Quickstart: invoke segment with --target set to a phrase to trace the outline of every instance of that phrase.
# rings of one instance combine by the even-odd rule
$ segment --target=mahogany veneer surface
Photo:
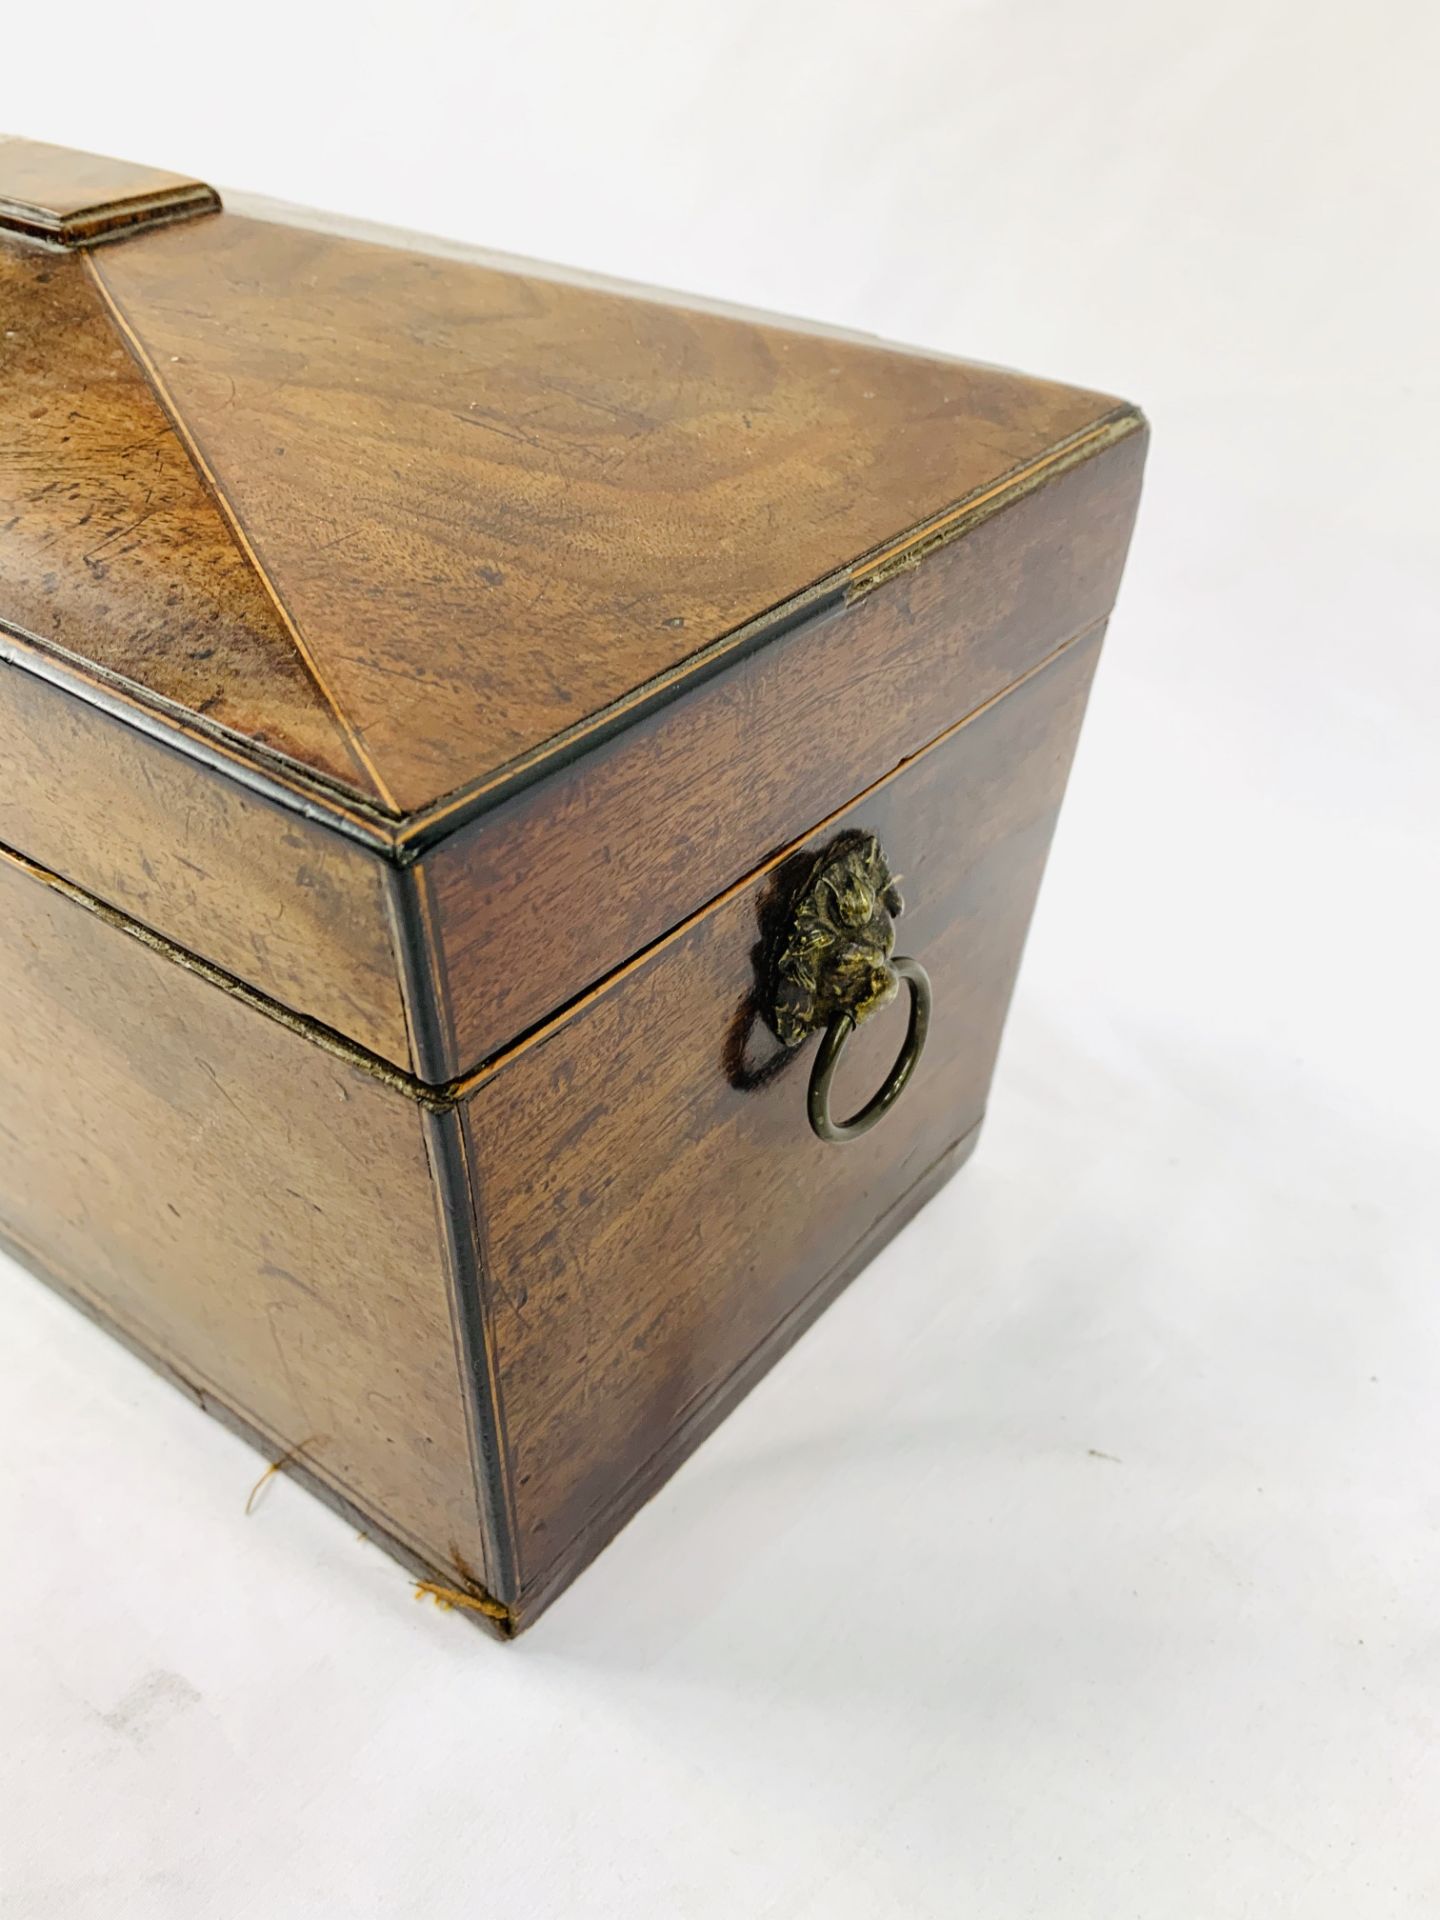
[[[527,1625],[976,1143],[1026,932],[1136,508],[1146,431],[1133,407],[1047,381],[425,241],[339,233],[322,221],[226,213],[203,182],[17,141],[0,142],[0,1238],[201,1400],[502,1633]],[[820,1140],[805,1113],[815,1041],[786,1054],[765,1019],[774,938],[817,854],[872,834],[904,881],[898,945],[928,968],[935,996],[926,1049],[902,1096],[863,1145]],[[834,1098],[853,1109],[885,1079],[905,1029],[898,1007],[864,1022],[849,1041]]]

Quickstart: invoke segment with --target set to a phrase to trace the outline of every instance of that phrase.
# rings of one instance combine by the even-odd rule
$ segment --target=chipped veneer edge
[[[972,530],[977,525],[1068,470],[1146,427],[1144,416],[1137,408],[1126,404],[1052,449],[1046,456],[920,524],[852,569],[845,600],[849,605],[900,574],[917,568],[930,554]]]

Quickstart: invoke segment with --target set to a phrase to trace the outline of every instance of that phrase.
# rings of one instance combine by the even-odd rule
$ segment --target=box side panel
[[[0,842],[277,1000],[402,1067],[410,1066],[410,1044],[388,914],[385,864],[363,848],[159,743],[37,674],[0,659]]]
[[[451,1311],[447,1255],[420,1105],[358,1064],[275,1021],[87,906],[24,862],[0,857],[0,1030],[7,1036],[0,1078],[0,1236],[157,1360],[262,1435],[275,1455],[298,1449],[306,1470],[432,1567],[484,1583],[488,1572]]]
[[[814,1043],[767,1072],[778,1048],[756,1013],[756,951],[763,917],[789,895],[802,862],[787,856],[734,891],[479,1079],[465,1113],[485,1216],[486,1259],[518,1535],[522,1613],[576,1571],[705,1429],[715,1405],[750,1380],[827,1293],[880,1243],[980,1123],[1013,982],[1101,640],[1094,632],[821,827],[797,852],[820,847],[852,827],[876,832],[904,883],[898,947],[924,961],[934,985],[929,1047],[895,1110],[860,1145],[825,1145],[809,1129],[805,1107]],[[851,1112],[884,1078],[905,1029],[898,1005],[858,1029],[843,1061],[835,1104]]]
[[[1061,473],[845,608],[800,625],[459,830],[425,856],[421,868],[446,981],[450,1035],[442,1077],[466,1071],[609,973],[790,841],[1108,615],[1117,590],[1138,496],[1146,434],[1140,430]]]

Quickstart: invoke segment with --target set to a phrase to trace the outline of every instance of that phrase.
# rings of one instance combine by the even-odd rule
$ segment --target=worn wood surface
[[[0,856],[0,1029],[6,1034],[0,1105],[0,1233],[191,1385],[243,1418],[277,1454],[302,1447],[307,1468],[431,1565],[485,1580],[486,1561],[423,1108],[407,1093],[262,1014],[61,892],[12,859]]]
[[[814,618],[436,846],[424,861],[447,1018],[443,1074],[460,1074],[636,953],[728,885],[1109,613],[1134,517],[1145,439],[1137,432],[1038,488],[843,610]]]
[[[133,232],[139,225],[182,218],[217,209],[220,201],[211,187],[179,174],[21,138],[0,136],[0,229],[9,228],[57,246],[87,245],[121,232]]]
[[[59,256],[0,236],[0,616],[23,632],[113,674],[149,696],[342,784],[366,791],[364,773],[331,706],[311,676],[279,612],[116,329],[84,258]]]
[[[433,249],[219,214],[68,255],[20,226],[0,236],[0,846],[0,950],[0,1022],[11,1041],[0,1089],[0,1234],[200,1393],[370,1518],[402,1552],[533,1617],[975,1140],[1026,926],[1138,497],[1144,423],[1103,397],[797,326]],[[937,996],[929,1049],[902,1101],[861,1146],[822,1145],[805,1121],[809,1052],[781,1064],[753,1005],[757,935],[805,851],[852,825],[878,831],[905,884],[901,944],[930,968]],[[905,1022],[897,1007],[856,1035],[835,1097],[857,1107],[888,1069]],[[102,206],[80,161],[33,203],[81,231]],[[167,191],[114,177],[130,214]]]
[[[1009,373],[547,279],[301,229],[228,215],[154,234],[95,256],[92,266],[123,330],[185,430],[394,809],[406,814],[474,783],[594,717],[726,634],[1112,413],[1115,402]],[[233,697],[263,726],[270,710],[267,685],[237,680]]]
[[[433,1096],[249,999],[18,861],[0,858],[0,1019],[13,1042],[0,1089],[0,1235],[276,1453],[304,1446],[304,1470],[416,1560],[503,1597],[512,1627],[532,1620],[974,1142],[1018,960],[1100,641],[1094,630],[853,803],[451,1097]],[[911,1087],[877,1131],[852,1148],[817,1142],[803,1114],[811,1050],[783,1059],[754,1007],[762,921],[785,899],[804,853],[853,825],[876,831],[905,878],[899,943],[929,967],[937,995],[930,1044]],[[841,1067],[836,1107],[857,1107],[886,1073],[904,1026],[898,1007],[859,1030]]]
[[[66,256],[18,231],[0,237],[0,747],[15,739],[15,792],[0,794],[1,838],[246,981],[435,1086],[463,1075],[1109,610],[1133,514],[1144,435],[1133,409],[1041,380],[441,247],[389,243],[221,212]],[[85,210],[102,187],[160,193],[151,175],[8,144],[0,157],[58,216]]]
[[[8,665],[0,654],[0,840],[287,1006],[404,1068],[412,1058],[386,896],[385,865],[351,841],[165,745],[141,752],[131,727],[33,673]]]
[[[860,1144],[829,1146],[810,1133],[804,1111],[810,1047],[765,1075],[777,1045],[753,1017],[754,956],[762,911],[790,882],[787,862],[750,881],[481,1079],[464,1109],[477,1190],[483,1199],[485,1250],[518,1539],[520,1605],[569,1576],[623,1518],[687,1429],[702,1429],[708,1403],[769,1346],[907,1190],[980,1122],[1009,997],[1100,641],[1093,634],[817,832],[808,847],[852,826],[875,830],[904,880],[898,947],[923,959],[936,998],[929,1045],[911,1085],[887,1119]],[[899,1005],[859,1029],[842,1063],[836,1098],[842,1112],[859,1105],[885,1075],[905,1029]]]

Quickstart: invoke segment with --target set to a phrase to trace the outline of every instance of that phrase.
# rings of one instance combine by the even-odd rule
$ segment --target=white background
[[[291,199],[865,329],[1126,394],[1148,407],[1155,435],[1146,503],[1029,952],[980,1153],[526,1639],[506,1649],[415,1600],[401,1572],[283,1479],[243,1516],[256,1458],[17,1270],[1,1273],[0,1908],[8,1920],[490,1914],[792,1920],[1432,1917],[1440,1907],[1440,1282],[1436,1210],[1437,122],[1440,11],[1428,0],[1035,0],[503,5],[11,5],[4,12],[0,125]]]

